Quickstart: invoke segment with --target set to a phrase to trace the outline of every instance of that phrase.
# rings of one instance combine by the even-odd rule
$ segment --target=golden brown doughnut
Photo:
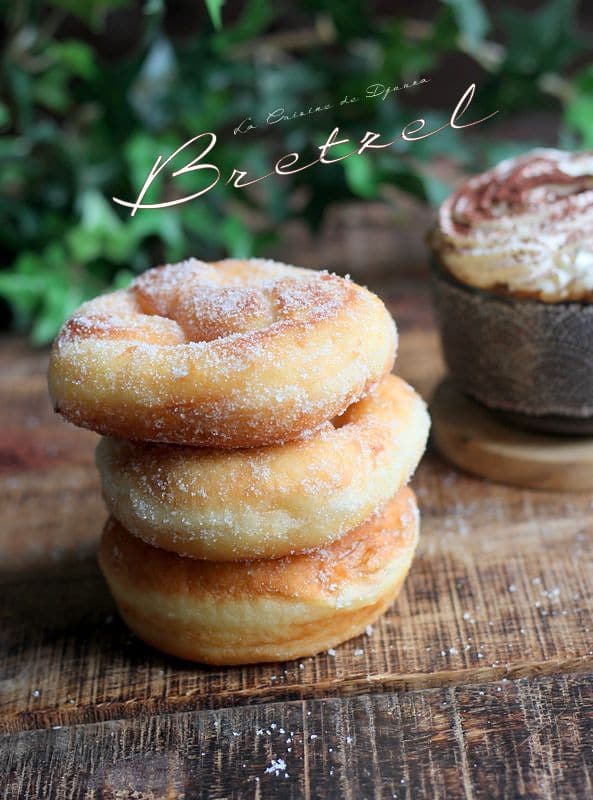
[[[408,481],[424,450],[430,422],[424,402],[402,379],[390,374],[371,392],[332,423],[325,423],[310,437],[279,446],[229,451],[130,442],[103,438],[97,449],[97,462],[108,510],[127,530],[151,544],[185,555],[220,561],[277,557],[323,545],[362,523]]]
[[[129,439],[232,448],[275,444],[294,439],[339,414],[368,391],[393,365],[397,338],[393,320],[378,297],[345,278],[262,260],[229,260],[211,264],[193,260],[149,270],[138,278],[129,290],[116,291],[86,303],[65,323],[52,349],[49,372],[50,393],[56,410],[75,424],[109,435]]]
[[[278,559],[236,563],[203,561],[184,557],[156,548],[129,534],[113,519],[108,520],[100,546],[99,562],[124,620],[141,639],[157,648],[184,659],[220,665],[286,660],[315,654],[359,634],[390,605],[398,593],[410,567],[418,537],[419,514],[413,493],[405,487],[389,502],[383,511],[350,533],[326,547],[307,553]]]

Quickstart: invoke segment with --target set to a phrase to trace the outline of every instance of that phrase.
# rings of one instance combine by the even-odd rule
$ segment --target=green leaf
[[[83,42],[72,39],[67,41],[53,42],[47,49],[48,55],[54,58],[59,65],[66,68],[74,76],[88,80],[94,79],[98,72],[92,48]]]
[[[134,273],[128,270],[119,270],[115,275],[109,289],[115,290],[122,289],[127,289],[135,277]]]
[[[442,0],[443,3],[451,8],[460,34],[465,39],[470,43],[474,44],[482,40],[490,28],[490,22],[486,11],[480,0]]]
[[[33,97],[39,104],[54,112],[62,113],[66,112],[71,105],[72,98],[68,88],[69,78],[68,74],[64,68],[56,64],[52,69],[45,72],[34,82],[33,89]]]
[[[567,125],[579,134],[581,142],[581,146],[585,148],[593,148],[593,95],[581,93],[577,93],[570,101],[566,108],[564,118]]]
[[[204,0],[209,13],[212,22],[214,27],[219,31],[222,27],[222,20],[221,13],[225,0]]]
[[[11,305],[15,311],[18,327],[24,327],[32,322],[31,337],[34,344],[45,344],[51,340],[65,319],[85,300],[97,294],[102,287],[92,276],[69,261],[65,249],[60,245],[56,243],[50,245],[39,255],[29,252],[22,253],[9,270],[0,273],[0,293]]]
[[[589,66],[576,76],[574,81],[573,92],[565,107],[564,114],[564,121],[568,128],[579,135],[581,146],[588,148],[593,147],[593,66]]]
[[[358,196],[365,198],[371,198],[377,195],[380,185],[380,180],[376,165],[377,164],[368,157],[363,155],[356,155],[347,158],[342,162],[344,170],[346,181],[351,191]]]
[[[253,255],[255,242],[254,235],[238,217],[234,216],[232,217],[227,217],[222,224],[222,229],[224,241],[227,251],[231,257],[240,258],[245,258]]]
[[[412,41],[408,35],[401,20],[397,19],[396,21],[386,26],[382,32],[384,60],[383,67],[385,74],[396,77],[397,81],[415,78],[433,68],[436,57],[436,46],[430,37],[426,40]]]
[[[68,232],[66,241],[73,260],[87,265],[97,259],[105,259],[114,264],[123,264],[131,258],[141,242],[149,236],[157,236],[167,244],[169,251],[176,253],[181,252],[180,242],[182,237],[179,219],[167,211],[150,212],[121,220],[116,214],[113,206],[99,193],[89,190],[81,197],[81,217],[79,223]]]
[[[53,338],[64,321],[85,301],[99,293],[103,287],[91,274],[69,261],[63,247],[58,244],[50,244],[43,253],[44,273],[47,278],[47,284],[40,300],[40,306],[31,333],[32,342],[37,345],[47,344]]]
[[[31,252],[26,251],[20,255],[10,269],[0,273],[0,294],[11,306],[16,316],[18,326],[22,328],[29,323],[34,314],[35,308],[46,287],[46,279],[43,273],[43,262],[39,256]]]
[[[550,0],[535,11],[525,12],[507,8],[501,16],[507,39],[505,70],[530,75],[562,69],[569,61],[583,51],[583,45],[576,31],[576,0]]]
[[[217,51],[222,57],[227,58],[235,45],[248,41],[264,31],[277,14],[278,10],[272,7],[270,0],[247,0],[240,16],[236,23],[217,35],[214,44]]]
[[[124,148],[124,158],[128,168],[129,180],[133,189],[133,197],[125,197],[122,199],[133,200],[137,196],[159,156],[163,160],[167,158],[183,143],[183,139],[169,134],[150,135],[139,127],[127,142]],[[159,202],[164,185],[164,174],[160,174],[151,184],[143,202]],[[185,153],[186,161],[178,163],[180,167],[188,161],[190,157]],[[169,174],[177,163],[164,171]]]

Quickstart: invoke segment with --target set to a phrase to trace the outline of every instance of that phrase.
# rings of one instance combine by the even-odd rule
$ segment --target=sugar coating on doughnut
[[[105,434],[140,440],[180,443],[201,446],[236,447],[278,443],[299,437],[339,413],[365,393],[392,367],[396,345],[395,325],[380,300],[362,287],[337,276],[259,260],[228,260],[211,265],[194,260],[155,269],[141,275],[129,290],[115,292],[84,304],[64,326],[54,346],[50,362],[49,385],[56,409],[72,422]]]
[[[308,438],[276,447],[256,448],[232,452],[137,443],[108,439],[99,442],[97,461],[108,509],[128,530],[149,543],[183,555],[216,560],[274,558],[318,546],[335,539],[360,524],[409,480],[424,450],[430,422],[423,400],[402,380],[390,374],[371,392],[332,423],[325,423]]]

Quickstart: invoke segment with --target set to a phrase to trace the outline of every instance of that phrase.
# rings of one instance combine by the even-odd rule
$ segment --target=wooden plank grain
[[[558,494],[512,489],[478,480],[455,470],[432,452],[427,455],[414,480],[422,512],[422,536],[418,555],[400,599],[369,634],[312,659],[282,664],[226,669],[206,668],[177,661],[142,646],[119,621],[95,562],[94,551],[104,515],[93,460],[94,435],[67,425],[51,413],[45,387],[46,356],[11,340],[0,347],[0,394],[9,428],[0,440],[0,495],[5,512],[0,532],[0,730],[12,731],[58,724],[83,723],[162,712],[221,707],[283,699],[344,695],[480,682],[507,677],[592,669],[593,581],[593,511],[590,493]],[[397,317],[404,320],[397,369],[427,396],[444,370],[426,308],[418,326],[408,299],[397,306]]]
[[[593,675],[570,675],[347,698],[272,703],[212,711],[196,711],[129,720],[121,720],[42,731],[31,731],[0,737],[0,772],[5,778],[6,798],[41,797],[51,800],[87,798],[175,798],[220,800],[230,798],[393,798],[400,800],[417,798],[490,800],[494,798],[568,799],[590,797],[593,791]]]

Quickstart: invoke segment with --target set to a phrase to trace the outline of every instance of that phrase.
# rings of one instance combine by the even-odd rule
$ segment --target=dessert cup
[[[540,149],[501,163],[494,169],[468,179],[440,208],[437,224],[429,239],[433,254],[433,290],[445,361],[457,388],[507,421],[531,429],[561,434],[593,434],[593,153],[566,153],[560,150]]]
[[[545,303],[535,299],[518,298],[464,285],[447,272],[435,261],[432,273],[433,293],[445,361],[451,376],[459,389],[507,421],[530,429],[562,434],[593,434],[593,305],[578,303]]]

